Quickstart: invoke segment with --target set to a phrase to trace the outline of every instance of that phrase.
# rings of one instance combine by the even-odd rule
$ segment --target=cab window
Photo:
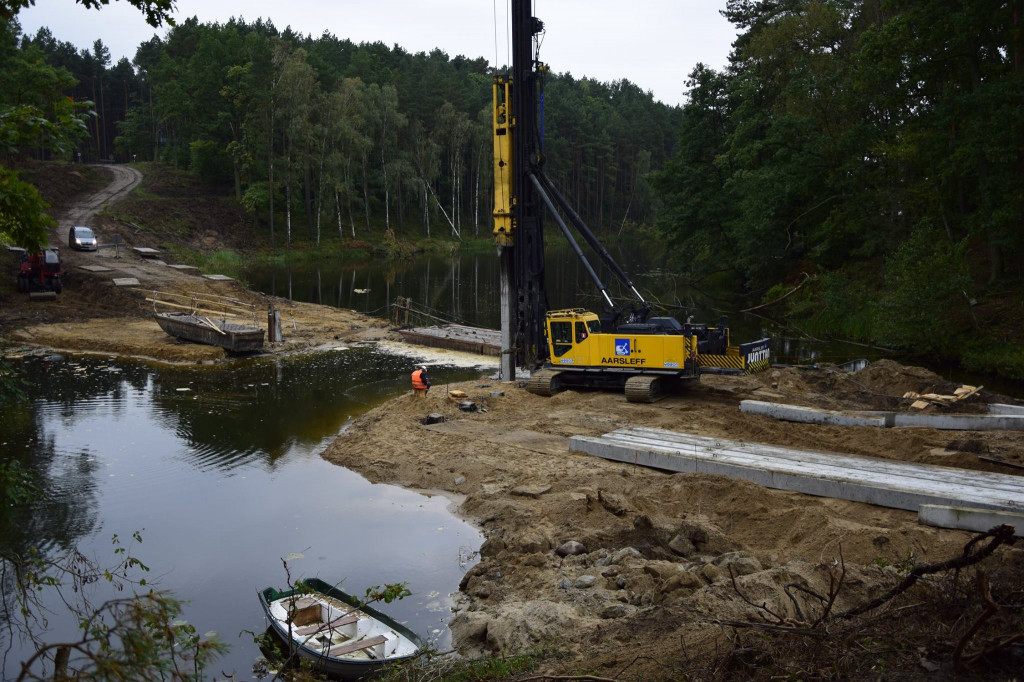
[[[550,327],[551,339],[555,356],[561,356],[572,349],[572,322],[551,322]]]
[[[587,327],[585,323],[581,321],[577,321],[575,324],[575,339],[576,343],[580,343],[588,337],[589,333]]]
[[[599,333],[601,332],[601,324],[599,320],[589,320],[587,324],[590,334]]]

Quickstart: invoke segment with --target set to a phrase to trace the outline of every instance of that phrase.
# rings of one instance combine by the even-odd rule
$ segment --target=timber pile
[[[921,394],[911,391],[906,392],[903,396],[904,399],[911,399],[915,401],[909,407],[916,409],[924,409],[932,405],[943,407],[947,407],[955,403],[970,397],[976,394],[985,387],[979,386],[962,385],[954,391],[953,395],[945,394],[937,394],[933,393]]]

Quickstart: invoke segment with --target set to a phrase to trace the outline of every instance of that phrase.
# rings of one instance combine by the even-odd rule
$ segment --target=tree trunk
[[[268,179],[269,189],[269,223],[271,247],[276,248],[275,238],[274,211],[274,165],[273,110],[273,100],[271,99],[269,115],[268,130],[268,157],[269,175]]]
[[[368,188],[368,159],[364,156],[362,165],[363,167],[363,179],[364,209],[366,228],[367,232],[370,233],[370,208]]]
[[[286,146],[285,163],[286,208],[286,244],[289,249],[291,245],[291,210],[292,206],[291,191],[292,187],[291,178],[291,168],[290,163],[291,159],[292,143],[291,136],[287,135],[285,142]]]
[[[312,203],[311,194],[311,173],[308,135],[306,134],[303,147],[303,171],[304,199],[307,227],[310,239],[314,239],[313,228]],[[319,244],[319,232],[317,232],[316,239],[316,243]],[[317,226],[319,231],[319,219],[317,219]]]

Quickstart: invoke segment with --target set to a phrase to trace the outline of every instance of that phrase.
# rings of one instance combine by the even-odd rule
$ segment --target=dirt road
[[[124,197],[141,182],[143,175],[137,170],[129,166],[110,164],[98,164],[93,166],[108,172],[113,176],[109,185],[88,197],[84,197],[72,207],[65,211],[58,218],[57,235],[66,234],[68,228],[77,225],[89,226],[97,215],[108,205],[115,203]]]
[[[266,353],[285,353],[311,348],[392,338],[386,323],[347,310],[296,302],[248,291],[236,282],[207,280],[196,270],[176,270],[160,259],[144,260],[133,252],[133,231],[103,217],[100,211],[127,196],[143,177],[135,168],[117,165],[98,165],[113,176],[107,187],[78,199],[58,216],[59,226],[52,231],[51,244],[62,245],[64,291],[52,302],[32,302],[25,294],[18,294],[12,285],[0,292],[0,338],[14,344],[59,350],[92,352],[178,363],[215,362],[228,359],[223,349],[180,341],[165,334],[152,318],[157,308],[145,299],[157,291],[182,295],[211,294],[230,297],[255,307],[255,319],[246,322],[266,329],[266,310],[270,305],[280,310],[285,329],[284,342],[265,345]],[[124,243],[116,250],[107,247],[94,252],[78,252],[66,247],[68,227],[81,224],[93,228],[102,244],[110,244],[114,233],[121,235]],[[0,266],[13,273],[17,263],[12,254],[0,254]],[[139,287],[116,287],[114,278],[136,278]],[[98,272],[86,268],[106,268]]]

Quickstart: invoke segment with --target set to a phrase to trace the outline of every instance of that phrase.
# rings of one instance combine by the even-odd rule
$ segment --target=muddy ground
[[[823,606],[811,593],[826,595],[837,559],[846,563],[846,579],[833,607],[837,611],[864,602],[899,582],[913,562],[933,562],[959,555],[971,534],[920,526],[914,513],[772,490],[719,476],[671,474],[605,461],[567,450],[570,435],[598,435],[633,424],[710,436],[1007,473],[1021,472],[979,459],[981,453],[1024,465],[1024,437],[1009,431],[960,433],[927,429],[848,428],[786,423],[738,412],[739,401],[748,398],[837,409],[906,409],[905,391],[950,393],[954,387],[930,371],[881,360],[852,375],[835,368],[773,370],[754,377],[706,377],[686,393],[651,405],[628,404],[623,395],[606,392],[566,392],[547,399],[529,394],[517,384],[482,380],[459,385],[484,411],[466,413],[437,386],[424,401],[403,395],[361,416],[323,455],[375,481],[450,493],[458,499],[458,512],[482,527],[487,538],[479,562],[464,576],[452,625],[456,647],[463,655],[534,653],[548,673],[587,673],[617,679],[745,678],[840,679],[861,676],[951,678],[953,647],[983,607],[982,601],[949,598],[951,611],[926,610],[930,597],[879,610],[892,632],[858,637],[850,649],[814,665],[803,660],[829,648],[820,632],[789,649],[775,645],[776,632],[720,625],[710,621],[773,621],[760,603],[793,626],[812,622]],[[286,341],[268,352],[391,338],[387,324],[348,311],[264,297],[233,283],[214,282],[130,256],[64,250],[67,286],[56,302],[33,303],[5,282],[0,288],[0,338],[22,346],[108,353],[173,362],[214,362],[225,358],[221,349],[180,342],[164,334],[154,322],[146,291],[213,293],[253,303],[262,314],[270,303],[282,311]],[[96,211],[123,196],[138,181],[129,169],[115,170],[116,178],[103,195],[70,202],[53,237],[58,244],[72,223],[112,229]],[[1002,546],[988,562],[987,569],[1005,601],[1024,601],[1024,591],[997,576],[1024,576],[1024,550]],[[1006,398],[983,392],[959,406],[967,412]],[[924,635],[893,646],[912,614]],[[1007,666],[986,659],[965,674],[981,677]],[[111,278],[138,277],[141,290],[115,288]],[[581,553],[562,557],[556,550],[570,540],[581,544]],[[445,422],[428,426],[420,422],[431,411],[445,415]],[[114,272],[95,274],[80,269],[89,263],[110,266]],[[767,641],[777,648],[775,659],[765,659]]]
[[[0,269],[10,276],[0,278],[0,339],[16,346],[99,353],[177,363],[209,363],[228,359],[224,349],[181,341],[165,334],[153,319],[154,312],[175,312],[176,308],[155,305],[146,299],[161,291],[163,300],[189,302],[166,294],[228,297],[254,308],[255,318],[231,320],[266,328],[268,307],[272,306],[281,312],[284,341],[265,345],[266,353],[284,353],[343,343],[372,342],[382,338],[394,338],[384,322],[341,309],[296,302],[248,291],[236,282],[212,281],[204,278],[197,270],[176,271],[168,262],[142,259],[131,250],[136,246],[153,246],[145,238],[102,214],[103,209],[126,198],[143,176],[129,166],[103,165],[94,168],[111,176],[107,187],[65,199],[65,205],[55,207],[59,226],[52,231],[50,243],[61,247],[64,291],[53,301],[38,302],[16,291],[15,278],[20,256],[0,250]],[[107,247],[94,252],[72,251],[67,244],[67,232],[72,225],[92,226],[102,243],[111,244],[113,234],[121,235],[125,243],[116,250]],[[114,286],[113,278],[136,278],[140,286],[128,288]],[[100,273],[88,271],[83,267],[100,265],[111,269]]]
[[[708,619],[741,620],[765,617],[738,597],[728,573],[730,565],[750,598],[793,620],[821,610],[814,599],[798,592],[792,601],[782,587],[795,581],[827,595],[829,564],[841,555],[848,569],[847,584],[834,605],[837,610],[860,603],[899,581],[894,565],[908,558],[929,563],[958,555],[970,534],[918,525],[915,513],[767,489],[750,483],[709,475],[668,474],[568,452],[569,435],[600,435],[619,427],[641,425],[748,441],[1008,473],[1014,470],[980,461],[975,453],[990,452],[1024,464],[1024,438],[1014,432],[957,433],[926,429],[847,428],[787,423],[738,412],[738,401],[749,398],[840,408],[866,408],[892,403],[907,390],[943,390],[945,381],[928,371],[882,360],[851,376],[833,368],[773,370],[754,377],[705,377],[689,393],[649,405],[627,403],[621,393],[568,391],[546,399],[514,385],[483,380],[457,386],[487,411],[467,414],[437,388],[423,401],[404,395],[364,415],[326,451],[324,457],[377,481],[465,495],[458,511],[482,525],[486,535],[480,562],[463,579],[461,612],[451,623],[457,648],[466,655],[541,651],[561,657],[547,667],[554,672],[583,671],[601,676],[641,679],[696,675],[683,661],[725,650],[730,639]],[[1021,549],[999,551],[995,560],[1020,571],[1024,566]],[[580,542],[587,552],[562,558],[555,550],[568,541]],[[427,426],[420,422],[431,411],[445,415],[445,423]]]

